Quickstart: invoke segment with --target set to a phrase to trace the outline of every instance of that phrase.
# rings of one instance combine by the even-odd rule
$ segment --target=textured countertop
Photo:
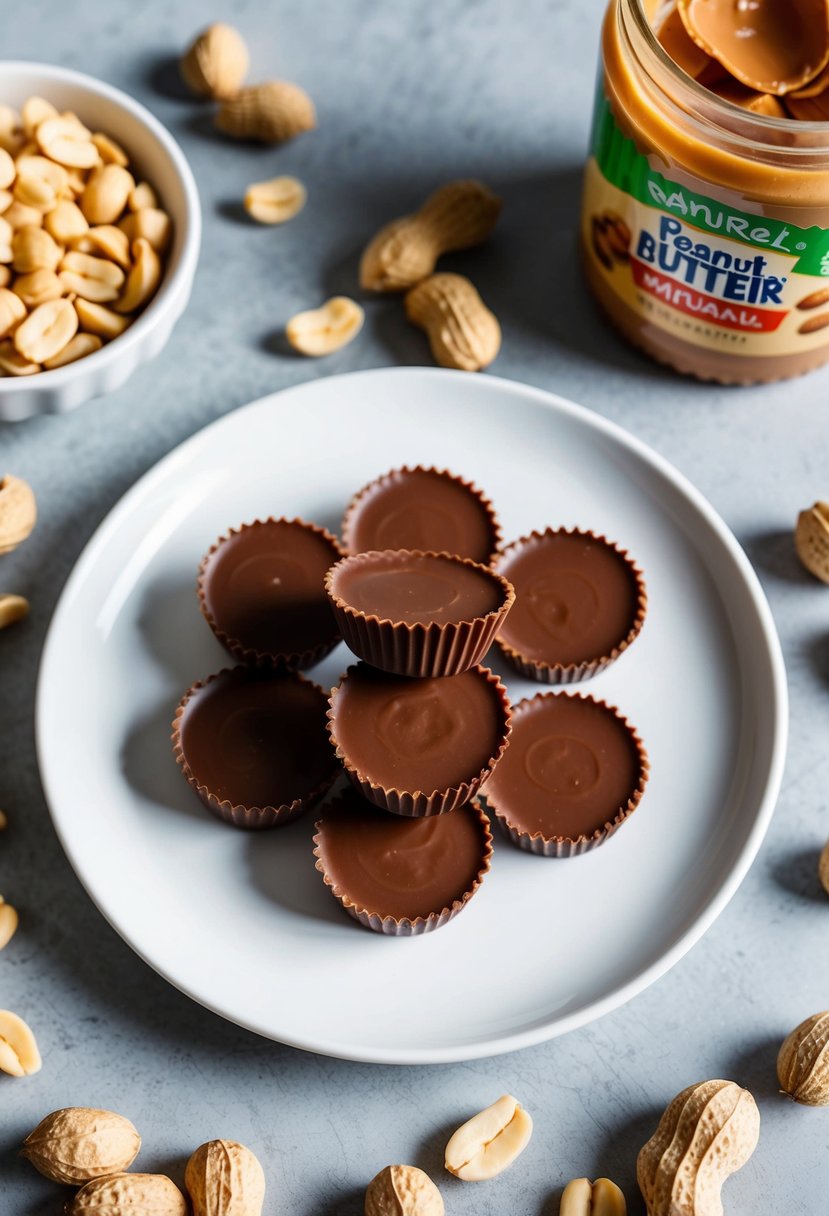
[[[573,240],[594,78],[601,0],[445,0],[439,6],[393,0],[229,1],[213,14],[198,3],[28,0],[3,11],[3,55],[68,64],[117,85],[143,101],[181,141],[201,191],[206,232],[192,302],[166,350],[118,392],[64,416],[0,427],[0,467],[32,481],[41,519],[31,540],[2,562],[2,590],[26,593],[33,605],[28,623],[0,635],[0,799],[11,825],[0,839],[0,891],[21,910],[21,930],[0,959],[0,1005],[23,1014],[36,1029],[45,1062],[41,1074],[23,1081],[0,1077],[0,1212],[5,1216],[42,1216],[59,1210],[59,1191],[15,1155],[21,1139],[47,1111],[66,1105],[106,1106],[127,1113],[145,1134],[140,1168],[181,1174],[188,1152],[208,1137],[238,1138],[259,1153],[269,1178],[268,1216],[356,1216],[367,1180],[386,1163],[406,1160],[424,1167],[442,1184],[449,1213],[556,1216],[560,1189],[571,1176],[607,1174],[624,1186],[632,1212],[643,1211],[634,1180],[635,1156],[668,1099],[688,1084],[709,1077],[733,1077],[753,1090],[762,1111],[761,1147],[725,1190],[730,1213],[826,1216],[829,1175],[829,1116],[778,1097],[774,1067],[778,1043],[802,1018],[829,1005],[829,903],[816,882],[817,853],[828,835],[829,593],[799,569],[790,541],[797,510],[829,492],[829,372],[769,388],[726,390],[680,380],[634,354],[600,322],[581,282]],[[225,412],[272,390],[315,376],[381,365],[430,363],[426,342],[396,310],[370,302],[362,338],[325,362],[304,361],[287,353],[279,335],[287,316],[333,293],[354,291],[356,260],[367,235],[450,177],[479,175],[506,198],[502,226],[489,248],[451,261],[469,268],[504,328],[503,350],[492,371],[569,396],[628,428],[676,464],[713,502],[746,548],[766,588],[782,639],[791,689],[791,742],[782,797],[758,860],[725,913],[683,961],[644,994],[590,1027],[543,1046],[489,1061],[421,1068],[365,1066],[317,1058],[257,1038],[191,1003],[135,956],[97,912],[73,875],[51,826],[38,779],[32,724],[35,680],[43,638],[61,587],[91,532],[134,480],[180,441]],[[182,96],[172,61],[197,28],[215,14],[238,25],[253,49],[252,76],[296,79],[318,104],[320,130],[278,150],[241,147],[213,136],[205,107]],[[449,1129],[506,1090],[516,1093],[536,1117],[536,1135],[518,1166],[487,1187],[466,1186],[443,1175],[441,1154]],[[283,172],[297,174],[309,187],[309,206],[282,229],[254,228],[238,206],[246,183]]]

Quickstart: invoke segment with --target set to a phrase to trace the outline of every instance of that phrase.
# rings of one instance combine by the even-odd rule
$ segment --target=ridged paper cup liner
[[[495,817],[502,831],[516,847],[543,857],[566,858],[583,854],[596,848],[607,840],[630,818],[642,799],[650,771],[650,764],[647,752],[635,729],[616,707],[590,695],[581,693],[538,693],[532,698],[526,698],[513,707],[514,718],[520,717],[522,709],[531,703],[557,696],[569,696],[594,703],[612,713],[624,726],[635,745],[639,760],[639,780],[627,799],[617,810],[614,816],[590,834],[571,838],[566,836],[546,836],[540,831],[532,833],[515,825],[510,818],[508,810],[499,805],[491,791],[485,791],[486,805]]]
[[[484,676],[497,695],[503,723],[503,730],[494,754],[480,771],[469,776],[468,780],[442,790],[402,790],[393,785],[385,786],[374,782],[354,765],[340,745],[336,731],[336,699],[342,687],[356,667],[348,668],[329,698],[328,732],[337,757],[352,783],[368,801],[394,814],[406,817],[424,817],[452,812],[473,798],[494,769],[508,746],[511,729],[511,707],[505,687],[497,675],[485,667],[479,666],[474,669]]]
[[[253,830],[266,829],[284,825],[298,818],[322,799],[340,775],[341,770],[336,763],[332,763],[330,775],[309,789],[306,794],[287,803],[259,806],[245,805],[220,798],[204,784],[199,782],[191,768],[182,745],[181,734],[182,722],[189,703],[195,694],[218,679],[242,668],[226,668],[192,684],[178,704],[172,724],[172,742],[174,758],[186,780],[205,806],[219,818],[238,828]],[[325,690],[299,673],[287,673],[286,678],[292,678],[317,689],[323,702],[328,698]]]
[[[205,588],[211,560],[227,541],[243,532],[271,524],[291,524],[307,529],[330,544],[332,565],[340,559],[342,551],[338,541],[327,529],[299,518],[269,517],[263,520],[258,519],[231,529],[213,544],[200,563],[197,581],[197,591],[201,612],[217,639],[228,652],[241,663],[272,669],[278,672],[289,672],[305,670],[317,664],[333,650],[341,639],[333,615],[330,634],[320,640],[319,644],[301,651],[271,651],[258,649],[246,644],[244,640],[230,635],[218,625],[207,604]]]
[[[368,552],[345,557],[330,569],[325,579],[325,586],[342,637],[353,652],[371,665],[389,673],[420,678],[451,676],[470,669],[484,658],[515,599],[515,592],[508,580],[486,566],[445,553],[398,550]],[[475,570],[498,587],[503,599],[497,610],[455,623],[411,623],[389,619],[354,608],[337,590],[338,577],[346,570],[362,564],[369,565],[381,558],[398,558],[403,562],[407,557],[436,559],[450,565],[459,565]]]
[[[354,902],[342,888],[336,885],[326,871],[321,855],[321,834],[323,819],[318,820],[315,825],[315,834],[313,839],[315,864],[327,888],[348,914],[369,930],[391,936],[407,937],[420,935],[443,927],[463,910],[478,890],[490,868],[493,851],[492,835],[488,818],[477,799],[473,799],[468,806],[476,811],[482,833],[482,851],[480,868],[472,884],[448,905],[424,917],[408,918],[399,918],[383,913],[381,909],[368,909]],[[335,809],[342,800],[342,796],[330,803],[330,809]]]
[[[583,661],[564,664],[531,658],[496,635],[495,642],[509,664],[526,678],[551,685],[566,685],[586,680],[602,672],[618,659],[637,638],[642,629],[647,611],[647,594],[643,573],[626,551],[602,535],[589,530],[548,528],[543,532],[533,531],[506,546],[493,564],[493,569],[507,578],[506,568],[510,557],[521,548],[552,535],[580,536],[604,544],[623,559],[636,585],[636,610],[629,629],[606,654],[585,657]],[[521,592],[516,589],[516,598]]]
[[[354,528],[361,509],[369,497],[381,487],[410,474],[424,474],[447,480],[462,488],[475,501],[487,523],[491,539],[489,555],[482,554],[472,560],[492,562],[499,550],[503,539],[501,528],[492,502],[473,482],[449,471],[432,466],[416,465],[393,469],[369,482],[356,493],[346,508],[341,528],[343,548],[347,555],[362,551],[354,546]],[[471,555],[460,554],[461,558]]]

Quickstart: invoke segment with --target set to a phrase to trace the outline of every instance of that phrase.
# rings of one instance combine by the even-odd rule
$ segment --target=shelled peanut
[[[158,289],[171,233],[171,218],[159,207],[154,189],[147,182],[136,182],[126,153],[107,133],[90,131],[74,113],[61,113],[46,99],[31,96],[18,114],[4,106],[0,111],[0,376],[26,376],[59,367],[92,353],[125,330]]]

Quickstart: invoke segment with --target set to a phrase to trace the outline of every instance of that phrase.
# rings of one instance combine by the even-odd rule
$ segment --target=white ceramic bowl
[[[0,103],[18,108],[30,94],[44,96],[60,110],[72,110],[93,130],[107,133],[126,149],[135,174],[151,183],[173,221],[173,238],[167,255],[163,279],[156,295],[136,321],[120,336],[95,353],[63,367],[28,377],[0,377],[0,421],[16,421],[40,414],[64,412],[89,399],[119,388],[139,365],[161,352],[189,299],[200,247],[201,219],[197,189],[189,165],[175,140],[149,111],[121,91],[84,74],[57,66],[15,61],[0,61]]]

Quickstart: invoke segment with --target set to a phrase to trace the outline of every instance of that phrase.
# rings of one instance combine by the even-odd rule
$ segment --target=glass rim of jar
[[[629,49],[651,85],[658,89],[661,101],[704,140],[713,128],[728,142],[737,146],[748,159],[756,158],[759,153],[774,161],[792,162],[813,158],[824,158],[829,155],[829,121],[810,121],[759,114],[721,97],[694,79],[674,61],[660,43],[644,8],[644,0],[618,0],[618,24]],[[627,19],[634,22],[638,43],[634,45]],[[683,94],[693,108],[680,104]],[[819,168],[829,168],[829,163],[823,162]],[[666,88],[664,81],[670,81],[672,88]]]

